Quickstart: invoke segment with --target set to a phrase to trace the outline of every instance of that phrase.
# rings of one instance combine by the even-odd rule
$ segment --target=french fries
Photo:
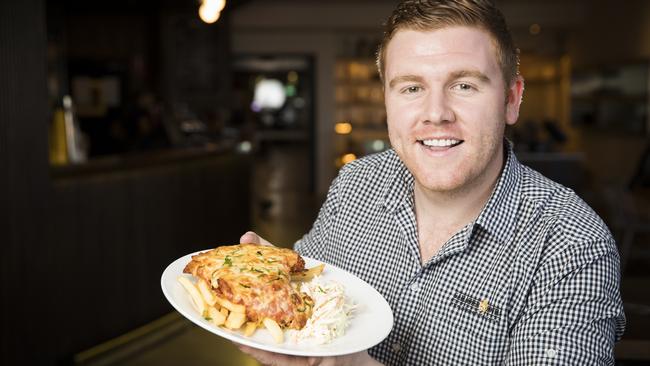
[[[206,281],[202,279],[198,279],[197,286],[200,292],[200,293],[207,304],[208,305],[213,307],[217,300],[216,298],[213,294],[210,289],[210,287]]]
[[[276,343],[282,343],[283,341],[283,332],[279,325],[274,320],[269,318],[264,318],[263,323],[266,328],[271,334]]]
[[[212,324],[216,326],[224,327],[231,330],[242,330],[244,336],[249,337],[253,335],[258,327],[264,326],[271,335],[276,343],[282,343],[284,340],[284,334],[282,329],[276,321],[270,318],[265,318],[260,322],[248,321],[246,314],[246,307],[241,304],[236,304],[226,299],[216,295],[209,283],[202,279],[198,279],[195,284],[187,277],[183,276],[179,276],[178,281],[190,296],[192,304],[202,317]],[[321,274],[324,268],[324,263],[298,273],[291,273],[291,280],[297,282],[308,281]]]
[[[239,313],[245,313],[245,308],[243,305],[239,304],[235,304],[226,299],[215,296],[216,300],[216,302],[224,308],[225,308],[232,312]]]
[[[226,299],[216,296],[204,280],[198,279],[196,286],[189,278],[179,275],[178,280],[185,289],[190,295],[193,304],[195,308],[205,319],[218,326],[224,326],[231,330],[240,329],[246,321],[245,307],[240,304],[235,304]]]
[[[258,325],[256,322],[247,322],[245,327],[244,330],[244,336],[249,337],[254,333]]]
[[[204,299],[201,294],[197,288],[188,278],[182,276],[177,279],[190,295],[192,300],[192,303],[197,311],[204,317],[206,310],[206,304]]]
[[[220,311],[213,307],[208,308],[208,315],[211,323],[217,326],[221,326],[222,325],[226,322],[227,316]]]
[[[242,325],[246,322],[246,314],[237,312],[231,311],[228,316],[225,323],[225,327],[232,330],[239,329],[240,329]]]
[[[302,272],[294,273],[291,274],[291,280],[294,281],[308,281],[312,279],[316,276],[321,274],[324,268],[324,264],[319,265],[303,271]]]

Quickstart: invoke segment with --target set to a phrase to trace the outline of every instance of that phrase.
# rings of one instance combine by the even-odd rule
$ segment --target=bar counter
[[[43,230],[47,241],[47,255],[53,266],[47,277],[57,279],[56,286],[49,286],[46,294],[57,301],[47,310],[53,317],[55,330],[65,326],[66,331],[54,341],[56,349],[65,350],[68,356],[118,336],[169,313],[172,309],[163,297],[160,287],[160,276],[167,265],[180,256],[194,251],[236,242],[241,234],[250,228],[251,176],[251,155],[238,153],[228,146],[211,146],[203,148],[191,148],[94,159],[84,164],[51,167],[51,184],[47,194],[48,220]],[[58,294],[75,294],[66,297]]]
[[[196,147],[174,148],[105,156],[95,157],[83,163],[73,163],[61,165],[52,165],[50,169],[51,177],[55,179],[61,179],[87,175],[127,171],[132,170],[145,169],[158,166],[209,159],[234,153],[235,147],[233,143],[212,143],[204,146]]]

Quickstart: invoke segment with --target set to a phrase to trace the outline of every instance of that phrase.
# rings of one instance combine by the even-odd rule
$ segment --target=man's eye
[[[476,89],[471,85],[466,83],[460,83],[456,85],[455,84],[454,89],[461,91],[472,91]]]
[[[417,86],[411,86],[404,89],[404,93],[409,94],[416,93],[420,91],[421,89],[421,87]]]

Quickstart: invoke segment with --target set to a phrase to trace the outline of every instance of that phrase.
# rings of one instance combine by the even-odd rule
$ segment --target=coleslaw
[[[334,339],[343,335],[349,324],[349,320],[357,305],[347,302],[345,294],[345,289],[343,285],[335,281],[327,281],[318,276],[308,282],[301,283],[300,290],[310,296],[314,301],[314,307],[311,316],[302,330],[291,330],[288,335],[289,341],[293,343],[304,342],[310,343],[314,345],[319,345],[329,343]]]

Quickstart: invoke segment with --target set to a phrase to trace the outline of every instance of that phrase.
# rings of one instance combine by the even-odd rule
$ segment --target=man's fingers
[[[364,351],[348,355],[336,357],[303,357],[278,354],[249,347],[241,344],[235,343],[236,346],[243,352],[254,358],[266,366],[327,366],[360,365],[371,365],[384,366],[370,357],[366,351]]]
[[[245,243],[259,244],[262,245],[272,246],[272,244],[252,231],[249,231],[242,235],[240,239],[240,243],[244,244]]]
[[[260,237],[252,231],[247,232],[241,236],[239,242],[242,243],[247,243],[260,244]]]
[[[273,353],[261,350],[238,344],[237,343],[237,347],[243,352],[254,358],[262,364],[266,366],[307,366],[307,359],[303,357],[291,356]]]
[[[308,365],[311,366],[317,366],[322,364],[320,363],[324,360],[321,358],[311,357],[309,358],[308,359]]]

